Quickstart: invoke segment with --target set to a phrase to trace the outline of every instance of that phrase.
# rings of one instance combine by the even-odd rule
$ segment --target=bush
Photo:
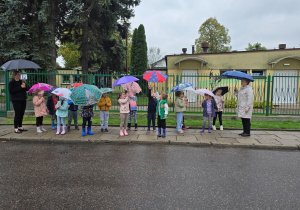
[[[229,100],[225,101],[225,108],[236,108],[237,104],[237,100],[235,99],[231,99],[233,100]],[[267,106],[267,102],[254,102],[253,104],[253,108],[263,108]],[[271,102],[270,104],[269,102],[269,107],[271,107]],[[274,106],[272,107],[273,109],[274,107]]]
[[[225,108],[236,108],[237,104],[237,100],[235,99],[231,99],[233,100],[226,100],[225,103]]]

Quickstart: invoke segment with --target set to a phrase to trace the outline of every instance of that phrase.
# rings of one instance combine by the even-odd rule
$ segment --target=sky
[[[191,53],[191,45],[195,44],[195,39],[199,37],[198,31],[201,24],[211,17],[217,18],[218,22],[228,28],[231,39],[232,50],[244,51],[250,42],[252,44],[259,42],[268,49],[278,48],[278,44],[286,44],[288,48],[300,48],[300,0],[194,0],[141,0],[140,5],[134,8],[135,13],[135,17],[130,19],[132,30],[142,24],[145,28],[148,48],[153,47],[159,47],[164,55],[178,54],[182,53],[182,48],[187,48],[187,53]],[[57,61],[63,66],[63,60],[60,56]]]
[[[159,47],[164,54],[169,55],[182,53],[182,48],[187,48],[187,53],[191,53],[191,45],[195,44],[195,39],[199,37],[198,31],[201,24],[211,17],[217,18],[218,22],[228,28],[231,39],[232,50],[236,50],[240,51],[245,50],[249,43],[253,44],[259,42],[268,49],[278,48],[278,44],[287,44],[287,48],[300,48],[300,0],[287,0],[283,1],[277,0],[207,0],[142,0],[139,6],[135,7],[135,17],[130,20],[132,29],[137,28],[139,24],[143,24],[145,28],[148,48],[153,47]]]

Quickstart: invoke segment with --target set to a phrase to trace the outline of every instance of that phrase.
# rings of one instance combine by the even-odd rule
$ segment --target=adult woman
[[[242,119],[243,129],[243,133],[239,134],[244,137],[246,136],[250,136],[250,131],[251,123],[250,121],[252,116],[253,104],[253,90],[250,84],[250,80],[246,79],[242,79],[241,82],[242,87],[241,88],[239,92],[236,87],[234,90],[237,97],[237,116]]]
[[[18,134],[22,133],[22,131],[28,131],[22,127],[22,123],[24,114],[25,113],[26,105],[27,94],[26,93],[30,88],[24,81],[20,80],[20,76],[21,76],[19,71],[13,71],[12,75],[11,80],[8,85],[10,96],[14,108],[15,114],[14,121],[14,125],[15,133],[19,133]]]

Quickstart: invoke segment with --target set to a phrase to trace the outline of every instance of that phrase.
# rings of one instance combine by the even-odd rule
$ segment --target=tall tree
[[[256,49],[257,47],[259,51],[260,50],[267,50],[267,48],[263,46],[261,45],[263,44],[256,42],[258,43],[253,44],[253,45],[249,43],[248,42],[248,47],[244,49],[247,51],[251,51]]]
[[[143,25],[141,23],[138,28],[134,30],[132,43],[131,56],[131,74],[138,75],[142,75],[147,69],[148,58],[147,57],[147,44],[146,40],[145,29]]]
[[[160,48],[156,47],[150,47],[148,50],[148,67],[150,68],[154,68],[155,66],[153,65],[154,63],[162,58],[163,58],[163,54],[161,52]]]
[[[198,31],[200,37],[195,40],[196,50],[197,54],[203,52],[201,45],[204,41],[209,43],[209,52],[213,53],[222,52],[228,52],[231,50],[230,41],[231,43],[231,38],[228,34],[229,30],[224,26],[219,23],[216,18],[209,18],[201,25]]]
[[[67,42],[65,43],[60,45],[58,53],[58,55],[62,56],[65,62],[64,64],[65,68],[73,68],[81,65],[80,64],[81,53],[79,50],[79,46],[77,45],[73,42]]]

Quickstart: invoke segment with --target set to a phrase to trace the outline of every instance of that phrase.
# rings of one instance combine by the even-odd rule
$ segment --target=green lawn
[[[300,123],[288,121],[281,121],[283,122],[278,121],[274,122],[275,121],[251,121],[251,128],[256,129],[299,129],[300,131]],[[223,120],[223,124],[224,128],[242,128],[242,124],[240,120]],[[198,127],[200,128],[202,125],[202,120],[186,120],[186,122],[185,122],[187,126]],[[120,119],[109,118],[109,124],[112,125],[116,125],[120,124]],[[24,124],[35,124],[35,118],[24,118]],[[147,125],[147,119],[145,118],[138,118],[138,125]],[[176,124],[176,119],[170,119],[167,119],[167,125],[170,126],[175,126]],[[100,124],[100,120],[97,116],[97,118],[93,118],[93,125],[98,125]],[[51,122],[50,118],[45,118],[44,120],[44,124],[50,124]],[[7,121],[2,123],[3,124],[13,124],[13,119]],[[80,125],[82,122],[82,118],[78,119]],[[217,120],[217,127],[219,125]]]

